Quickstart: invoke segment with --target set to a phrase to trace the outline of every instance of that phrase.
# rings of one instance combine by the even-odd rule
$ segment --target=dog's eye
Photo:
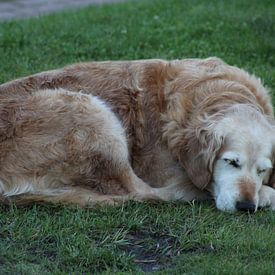
[[[265,171],[266,173],[266,169],[258,169],[257,172],[258,175],[260,175],[264,173]]]
[[[241,166],[239,162],[239,159],[229,159],[225,158],[224,161],[225,161],[229,164],[235,168],[241,168]]]

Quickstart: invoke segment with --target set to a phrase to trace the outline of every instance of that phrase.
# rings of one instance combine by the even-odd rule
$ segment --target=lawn
[[[97,273],[110,274],[128,274],[154,271],[159,274],[274,274],[275,266],[275,212],[268,210],[259,211],[255,214],[238,213],[234,214],[221,213],[210,203],[179,204],[171,203],[143,204],[133,202],[117,207],[105,207],[92,210],[85,210],[73,207],[38,205],[21,208],[0,208],[0,274],[93,274]],[[86,60],[115,60],[157,58],[173,59],[180,58],[218,56],[230,64],[239,66],[262,78],[263,82],[275,92],[275,3],[271,0],[205,1],[155,0],[141,0],[131,2],[100,6],[94,6],[76,11],[68,11],[35,19],[6,22],[0,23],[0,83],[36,72],[61,67],[66,64]]]

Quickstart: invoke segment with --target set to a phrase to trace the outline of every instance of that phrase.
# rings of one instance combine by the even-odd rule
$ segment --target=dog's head
[[[272,164],[272,158],[274,130],[267,117],[273,117],[272,105],[268,93],[259,80],[240,69],[226,65],[220,59],[211,58],[203,60],[189,60],[176,63],[179,68],[172,81],[168,82],[165,88],[165,93],[167,100],[167,110],[164,116],[164,136],[172,153],[177,157],[185,169],[193,184],[202,190],[207,189],[212,193],[218,209],[226,211],[245,210],[256,210],[258,203],[258,193],[262,184],[268,180]]]
[[[219,134],[224,136],[224,142],[219,152],[213,165],[213,173],[211,190],[215,199],[216,205],[218,209],[232,212],[236,210],[247,210],[254,211],[257,209],[259,197],[258,198],[259,191],[262,185],[267,183],[271,173],[272,163],[272,156],[274,140],[274,132],[273,128],[264,117],[258,112],[250,108],[238,107],[230,116],[222,119],[217,125],[216,130]]]
[[[216,112],[209,116],[200,116],[196,114],[189,119],[189,123],[183,127],[177,122],[169,123],[169,127],[166,128],[165,136],[169,136],[168,140],[168,144],[183,166],[194,185],[201,190],[207,190],[211,192],[216,204],[217,208],[223,211],[233,212],[237,210],[243,210],[256,211],[258,206],[259,198],[259,190],[263,184],[267,184],[270,176],[273,164],[273,159],[275,130],[267,118],[258,110],[253,106],[245,104],[236,104],[232,106],[224,106],[221,112]]]
[[[206,126],[197,131],[192,138],[189,136],[180,157],[181,161],[193,183],[200,189],[208,189],[214,197],[217,208],[224,211],[233,212],[237,210],[243,210],[256,211],[258,204],[258,194],[262,184],[267,183],[271,172],[272,164],[272,156],[274,140],[274,129],[263,115],[252,107],[240,104],[228,109],[226,114],[221,115],[217,114],[207,119]]]

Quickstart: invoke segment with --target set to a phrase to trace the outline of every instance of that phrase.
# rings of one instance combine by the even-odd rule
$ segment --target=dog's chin
[[[234,195],[235,195],[236,191],[230,190],[232,192],[230,192],[224,188],[223,188],[221,184],[217,184],[216,180],[215,182],[214,180],[211,185],[210,193],[211,193],[214,199],[216,208],[221,211],[231,213],[233,213],[237,211],[236,206],[236,199]]]
[[[220,195],[220,196],[215,197],[215,202],[217,209],[224,212],[233,213],[237,211],[236,206],[236,204],[235,199],[229,196],[224,196]]]
[[[237,211],[236,207],[232,206],[228,206],[220,205],[216,204],[217,209],[223,212],[231,213],[235,213]]]

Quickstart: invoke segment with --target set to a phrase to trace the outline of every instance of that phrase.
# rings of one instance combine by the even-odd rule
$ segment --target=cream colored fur
[[[257,78],[238,68],[228,65],[216,58],[167,61],[163,60],[147,60],[118,62],[96,62],[76,64],[57,70],[44,72],[0,85],[0,185],[1,199],[3,203],[13,202],[23,204],[37,201],[57,203],[71,203],[86,207],[104,203],[116,203],[131,199],[138,200],[181,200],[186,201],[214,198],[219,210],[235,212],[238,203],[249,202],[256,210],[258,206],[270,206],[275,209],[275,190],[267,186],[273,164],[274,131],[273,110],[268,92]]]

